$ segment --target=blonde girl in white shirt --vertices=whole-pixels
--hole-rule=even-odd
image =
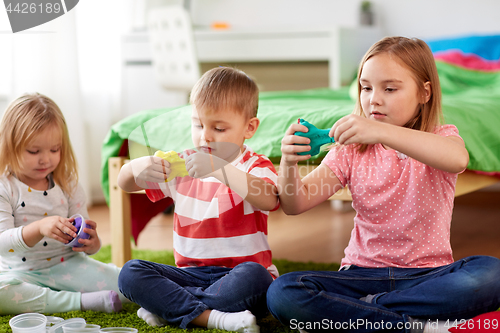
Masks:
[[[77,163],[72,149],[64,116],[58,106],[49,98],[41,94],[35,93],[21,96],[12,102],[4,113],[0,127],[0,314],[16,314],[26,312],[48,313],[87,310],[110,312],[119,311],[125,298],[119,292],[117,284],[119,269],[115,266],[101,263],[87,256],[99,251],[101,244],[98,236],[96,223],[88,218],[85,195],[78,181]],[[79,247],[66,246],[76,235],[77,230],[70,216],[81,214],[88,226],[83,230],[91,237],[78,240]]]

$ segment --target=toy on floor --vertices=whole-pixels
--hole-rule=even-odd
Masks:
[[[303,132],[295,132],[294,135],[306,137],[310,139],[310,143],[311,149],[310,151],[296,153],[299,155],[306,155],[310,154],[312,156],[319,154],[321,145],[331,143],[335,143],[334,138],[329,136],[330,129],[318,129],[313,125],[306,121],[300,118],[298,121],[298,123],[307,127],[309,131],[305,133]],[[301,143],[297,145],[302,145]]]
[[[72,239],[69,243],[65,244],[66,246],[77,247],[81,247],[85,245],[78,242],[79,239],[89,239],[90,235],[83,231],[84,228],[89,228],[86,224],[83,216],[79,214],[72,215],[71,218],[74,218],[73,224],[77,229],[76,234],[77,232],[77,236]]]
[[[165,181],[166,182],[170,181],[176,177],[183,177],[189,175],[185,165],[185,160],[179,157],[178,153],[174,151],[162,152],[164,151],[159,150],[155,152],[154,156],[162,158],[170,163],[170,167],[171,173]]]

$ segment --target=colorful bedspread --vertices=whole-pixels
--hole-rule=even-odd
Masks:
[[[427,42],[433,52],[435,59],[462,67],[467,69],[481,71],[500,71],[500,35],[488,35],[486,36],[470,36],[451,39],[432,40]]]
[[[446,123],[456,124],[470,154],[469,169],[488,173],[500,173],[500,36],[494,36],[471,36],[461,38],[427,41],[435,56],[443,95],[443,111]],[[279,161],[281,140],[287,127],[300,117],[314,124],[319,128],[330,128],[338,119],[352,112],[355,100],[350,96],[348,86],[337,90],[319,89],[299,91],[269,92],[261,93],[258,114],[261,124],[255,136],[246,143],[256,151],[266,155],[275,161]],[[102,156],[101,181],[106,200],[109,200],[108,158],[114,156],[122,156],[127,154],[126,143],[130,140],[150,149],[137,153],[133,156],[152,154],[156,149],[181,151],[192,147],[190,132],[190,106],[177,108],[143,111],[131,116],[113,125],[102,146]],[[136,216],[149,210],[132,207],[133,224],[141,218]],[[325,153],[320,153],[315,161],[320,160]]]

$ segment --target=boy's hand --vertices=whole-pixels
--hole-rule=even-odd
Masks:
[[[80,247],[72,247],[73,251],[78,252],[84,252],[89,255],[97,253],[100,249],[101,245],[96,229],[97,226],[95,221],[90,220],[84,220],[87,227],[82,230],[90,236],[89,239],[79,239],[78,242],[84,246]]]
[[[351,115],[345,116],[338,120],[331,129],[329,135],[334,137],[334,138],[337,143],[346,145],[355,143],[364,144],[374,144],[380,142],[379,137],[380,133],[385,129],[381,129],[385,124],[356,115],[352,114]]]
[[[312,155],[297,155],[298,152],[308,152],[311,148],[310,143],[310,139],[302,136],[294,135],[295,132],[307,132],[309,129],[305,126],[300,124],[294,123],[287,130],[281,142],[281,150],[282,154],[281,161],[289,165],[293,165],[300,161],[308,160]],[[302,145],[295,145],[300,144]]]
[[[169,162],[159,157],[153,156],[146,156],[144,157],[137,158],[129,162],[132,170],[133,175],[136,181],[139,180],[150,182],[159,183],[165,182],[169,175],[171,171]]]
[[[65,244],[69,243],[73,238],[77,236],[76,232],[77,230],[75,226],[70,222],[68,218],[64,218],[59,216],[50,216],[38,221],[39,225],[39,233],[44,236],[54,239],[61,242]]]
[[[198,152],[188,156],[186,159],[186,168],[190,176],[194,178],[206,178],[212,176],[214,172],[221,169],[229,163],[223,159],[218,157],[213,154],[202,152]]]

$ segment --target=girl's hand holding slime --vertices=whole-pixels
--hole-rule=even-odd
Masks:
[[[293,135],[297,132],[307,132],[308,128],[305,126],[297,123],[293,123],[286,131],[281,143],[281,154],[282,152],[281,162],[282,164],[291,165],[297,164],[300,161],[304,161],[312,157],[308,153],[312,147],[309,144],[311,140],[305,136]]]
[[[381,141],[380,135],[395,127],[388,124],[375,121],[356,115],[352,114],[343,117],[337,121],[331,129],[330,134],[337,139],[336,141],[340,144],[347,145],[356,143],[361,144],[373,144],[380,143]]]
[[[330,143],[334,143],[335,141],[329,134],[331,129],[318,129],[313,125],[303,119],[299,119],[298,123],[305,126],[308,130],[307,132],[299,131],[295,132],[294,134],[299,136],[303,136],[309,138],[310,142],[309,144],[311,148],[309,151],[298,152],[297,155],[309,155],[313,156],[319,154],[321,146]]]

